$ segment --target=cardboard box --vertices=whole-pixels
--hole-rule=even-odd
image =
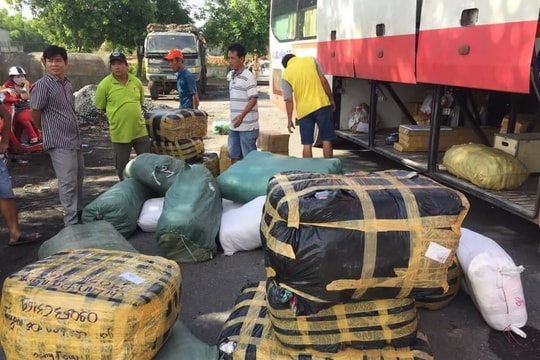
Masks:
[[[429,121],[429,117],[422,114],[420,112],[421,103],[409,102],[411,103],[404,103],[405,106],[409,112],[413,117],[418,124],[424,124]],[[403,114],[402,115],[402,124],[410,124],[410,123],[407,117]]]
[[[257,146],[261,151],[265,151],[278,154],[288,155],[289,151],[289,142],[290,134],[283,134],[278,131],[274,130],[268,130],[266,131],[260,131],[259,136],[257,140]]]
[[[528,128],[530,124],[534,123],[535,121],[534,115],[528,114],[518,114],[516,120],[515,128],[513,133],[526,133]],[[507,114],[503,119],[501,123],[501,127],[500,132],[502,134],[506,134],[507,132],[509,117]],[[540,119],[532,126],[531,132],[540,132]]]
[[[526,165],[530,172],[534,173],[536,172],[540,172],[540,133],[522,133],[520,134],[495,134],[494,147],[512,155],[517,158]]]
[[[430,126],[424,125],[400,125],[399,130],[399,142],[394,144],[394,149],[401,152],[412,151],[427,151],[429,146]],[[461,127],[457,128],[453,128],[446,126],[442,126],[440,130],[439,143],[439,151],[446,151],[453,145],[469,143],[480,143],[480,140],[472,128]],[[494,135],[499,129],[495,127],[480,127],[492,146]]]
[[[228,153],[228,145],[226,144],[221,146],[219,156],[219,174],[221,174],[227,170],[232,164],[232,160],[229,158]]]

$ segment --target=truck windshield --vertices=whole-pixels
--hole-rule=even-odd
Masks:
[[[194,36],[188,33],[161,33],[159,34],[148,34],[146,41],[146,52],[149,53],[156,52],[163,53],[175,48],[180,50],[185,53],[190,52],[197,52],[197,49]]]

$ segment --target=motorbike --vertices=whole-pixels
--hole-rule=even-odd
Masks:
[[[13,131],[10,131],[10,139],[8,149],[4,154],[0,154],[0,160],[4,162],[9,169],[14,161],[16,160],[16,155],[28,154],[38,152],[43,152],[44,148],[40,137],[38,143],[32,144],[22,142],[14,135]],[[4,99],[5,97],[3,93],[0,93],[0,105],[4,107]],[[0,141],[1,139],[1,132],[3,125],[3,121],[0,117]],[[11,120],[12,126],[14,119],[15,109],[12,109],[12,116]],[[31,111],[29,109],[23,111]]]

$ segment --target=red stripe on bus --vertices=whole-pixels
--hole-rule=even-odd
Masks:
[[[529,93],[530,66],[537,25],[537,20],[531,21],[497,24],[421,31],[419,35],[417,61],[417,78],[418,82],[441,84],[475,88],[524,93]]]
[[[360,39],[342,40],[319,42],[317,52],[317,58],[326,73],[331,75],[407,83],[415,83],[415,34],[410,35],[390,36]]]

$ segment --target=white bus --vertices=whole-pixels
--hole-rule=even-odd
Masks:
[[[538,173],[533,173],[520,188],[510,191],[491,191],[480,188],[445,171],[441,163],[446,145],[440,135],[441,129],[458,128],[473,133],[474,141],[491,146],[494,136],[489,127],[498,129],[503,121],[507,132],[512,133],[520,124],[518,115],[529,116],[540,127],[540,82],[535,62],[540,43],[537,38],[540,0],[461,0],[457,1],[431,0],[309,0],[272,0],[269,38],[272,71],[271,88],[273,102],[283,108],[280,85],[281,73],[281,58],[287,53],[315,56],[331,80],[337,111],[333,114],[337,136],[372,150],[442,182],[479,197],[533,222],[539,223],[540,185]],[[425,124],[430,133],[425,148],[397,150],[395,145],[386,143],[390,134],[395,134],[403,122],[413,124]],[[361,103],[368,104],[370,111],[368,133],[351,132],[349,125],[351,110]],[[415,114],[423,103],[431,113]]]

